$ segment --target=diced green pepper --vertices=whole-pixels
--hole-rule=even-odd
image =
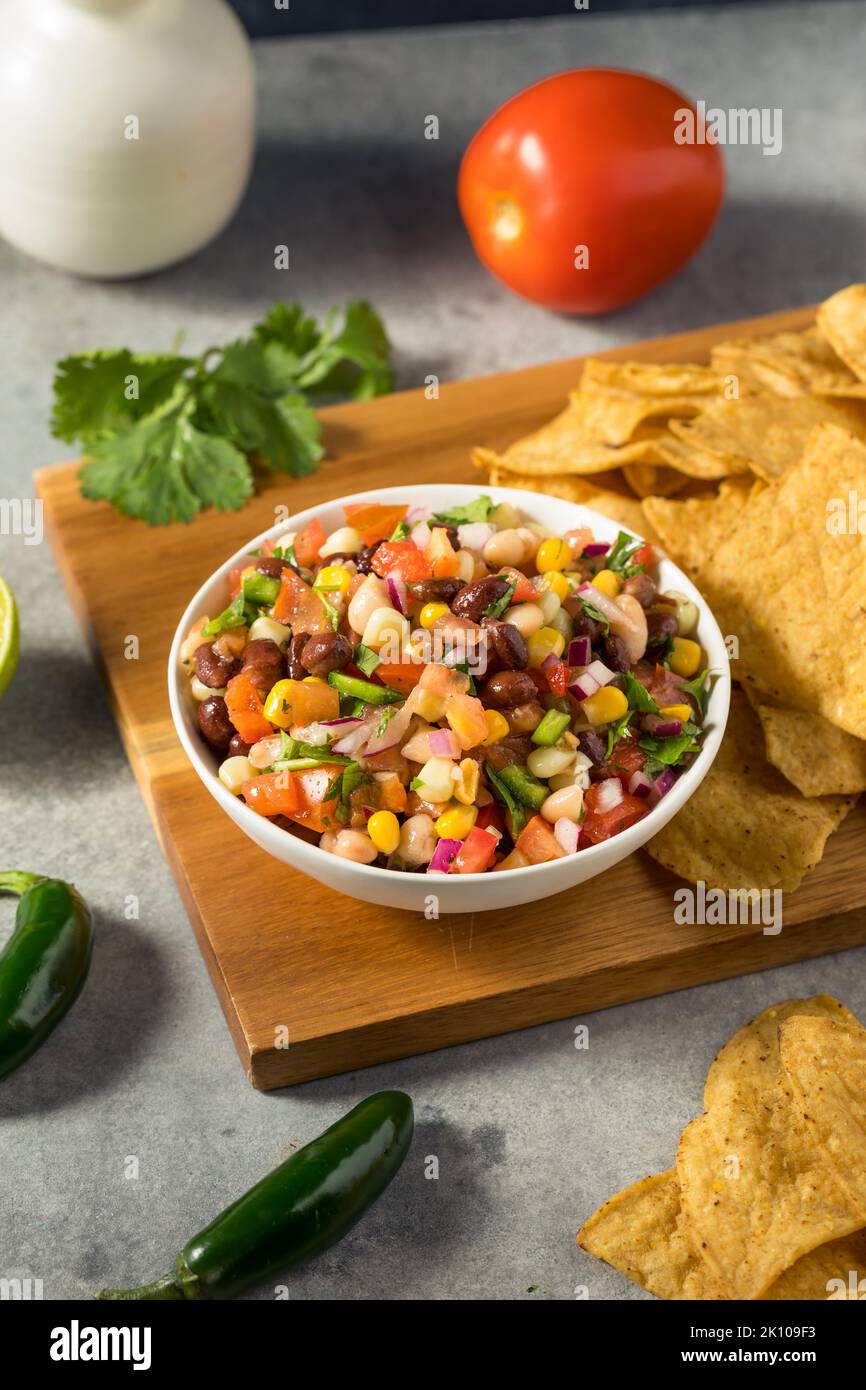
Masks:
[[[328,681],[340,694],[362,700],[367,703],[379,705],[389,705],[402,701],[405,697],[400,693],[391,689],[339,671],[332,671],[328,677]]]
[[[276,578],[255,570],[243,580],[243,595],[246,600],[256,604],[270,607],[275,603],[280,591],[280,581]]]
[[[552,746],[556,744],[570,724],[570,714],[561,712],[549,708],[530,737],[534,743],[544,746]]]
[[[504,767],[499,774],[501,781],[505,784],[516,799],[538,811],[550,793],[548,786],[532,776],[528,769],[515,764]]]

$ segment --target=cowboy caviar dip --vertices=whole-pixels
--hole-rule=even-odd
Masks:
[[[181,648],[202,735],[220,757],[219,780],[258,813],[343,858],[394,869],[432,873],[478,873],[545,863],[605,840],[645,817],[699,752],[709,681],[695,632],[699,610],[684,594],[657,590],[653,547],[622,531],[612,544],[597,541],[587,527],[553,534],[512,507],[484,497],[435,515],[429,508],[365,503],[345,506],[345,525],[327,535],[317,519],[249,556],[247,565],[231,571],[227,609],[194,625]]]

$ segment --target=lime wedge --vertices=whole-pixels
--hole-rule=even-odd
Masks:
[[[4,580],[0,576],[0,696],[2,696],[14,673],[17,665],[19,652],[19,628],[18,613],[13,594]]]

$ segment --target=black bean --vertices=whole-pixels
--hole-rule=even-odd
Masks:
[[[678,634],[678,625],[676,617],[673,613],[664,611],[660,609],[654,609],[647,612],[647,630],[648,634],[647,647],[666,647],[670,639]]]
[[[279,578],[283,570],[287,568],[298,574],[298,568],[287,559],[274,556],[263,556],[255,558],[255,570],[273,578]]]
[[[225,699],[221,696],[210,696],[198,705],[198,719],[200,730],[210,745],[217,750],[223,750],[228,747],[235,731],[228,714]]]
[[[484,684],[479,695],[485,706],[504,710],[513,709],[520,705],[535,701],[538,693],[534,682],[530,676],[523,671],[508,670],[494,674]]]
[[[302,680],[307,673],[301,659],[304,648],[311,635],[306,632],[295,633],[290,643],[287,652],[287,673],[289,678],[295,680]]]
[[[580,600],[576,597],[570,597],[565,600],[564,607],[573,620],[573,637],[588,636],[592,646],[596,645],[604,630],[603,626],[586,613]]]
[[[372,572],[372,561],[377,550],[383,542],[379,541],[372,545],[365,547],[355,556],[357,572],[361,574],[368,574]]]
[[[231,678],[237,674],[240,669],[240,662],[235,658],[221,656],[215,649],[212,643],[199,645],[195,653],[195,667],[196,675],[202,684],[212,689],[223,689]]]
[[[248,643],[244,651],[242,671],[252,682],[261,693],[267,693],[276,682],[285,676],[285,657],[277,643],[271,640],[262,638]]]
[[[302,650],[301,660],[306,671],[315,676],[325,677],[332,671],[342,668],[352,656],[352,647],[347,638],[336,632],[323,632],[311,636]]]
[[[655,602],[658,591],[654,580],[644,572],[640,571],[624,581],[623,592],[635,597],[643,608],[648,608]]]
[[[488,648],[488,664],[492,657],[503,670],[525,670],[529,663],[528,649],[524,637],[514,625],[487,616],[482,619],[482,625],[487,632]]]
[[[412,597],[422,603],[435,602],[440,602],[451,605],[457,594],[465,587],[464,581],[454,578],[431,578],[418,581],[409,586]]]
[[[508,592],[510,585],[508,580],[492,574],[467,585],[456,595],[451,606],[454,613],[477,623],[481,622],[487,608],[499,600]]]
[[[231,756],[247,756],[253,746],[246,742],[239,733],[234,733],[227,748]]]
[[[631,663],[628,649],[624,641],[618,636],[611,634],[601,643],[600,654],[601,660],[607,667],[615,672],[625,672],[630,670]]]
[[[606,761],[606,741],[595,731],[590,730],[579,733],[578,738],[580,752],[590,759],[592,764],[591,775],[599,776],[604,774]]]

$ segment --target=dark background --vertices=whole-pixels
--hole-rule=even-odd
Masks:
[[[573,0],[490,0],[288,0],[289,9],[275,9],[274,0],[231,0],[252,36],[285,35],[342,30],[381,28],[487,20],[515,19],[574,13]],[[698,4],[763,4],[766,0],[589,0],[588,14],[625,10],[669,9]]]

